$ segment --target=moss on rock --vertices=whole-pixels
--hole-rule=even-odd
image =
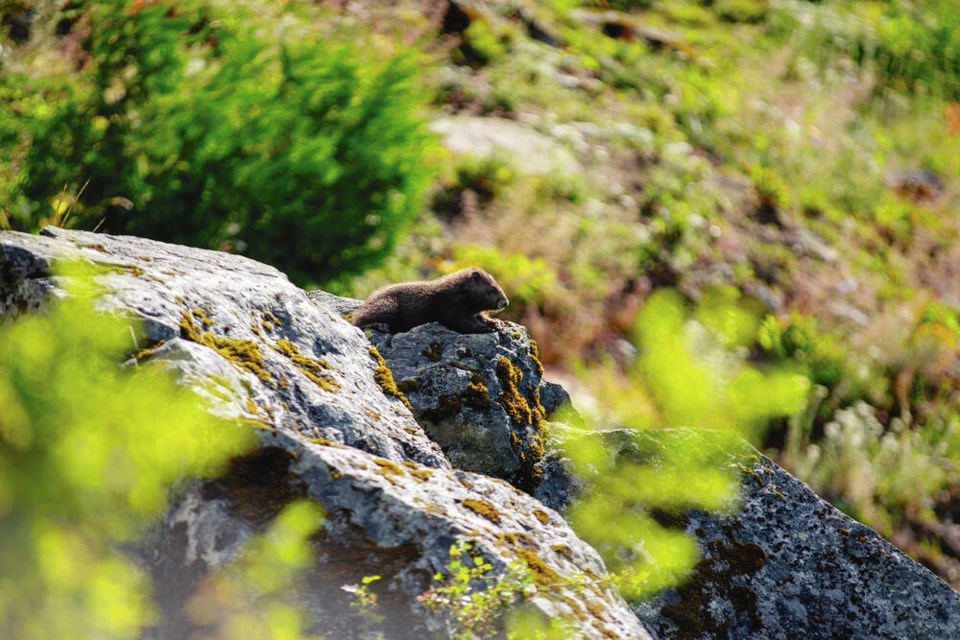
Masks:
[[[288,358],[309,379],[322,389],[329,392],[334,392],[340,389],[340,383],[324,372],[330,370],[330,364],[322,359],[311,358],[302,354],[297,346],[287,338],[282,338],[276,342],[276,350]]]
[[[522,426],[530,425],[533,419],[533,415],[529,404],[519,391],[519,386],[523,376],[522,371],[504,356],[499,356],[496,366],[496,370],[502,386],[502,391],[499,402],[515,424]]]
[[[375,346],[371,346],[368,351],[377,363],[374,373],[374,379],[386,395],[394,397],[400,400],[406,407],[412,411],[412,406],[407,398],[397,385],[394,379],[392,372],[387,365],[384,359]]]
[[[195,309],[191,312],[184,312],[179,323],[182,337],[213,349],[238,367],[254,374],[262,381],[268,382],[272,379],[270,373],[263,368],[263,357],[257,344],[251,340],[234,339],[217,336],[207,331],[203,331],[195,322],[195,318],[199,319],[206,327],[213,323],[202,311]]]
[[[469,383],[464,395],[464,403],[466,406],[479,411],[483,411],[489,408],[492,404],[490,397],[488,388],[479,372],[473,372]]]
[[[461,501],[462,505],[496,524],[500,524],[502,519],[501,515],[494,505],[486,501],[468,498]]]

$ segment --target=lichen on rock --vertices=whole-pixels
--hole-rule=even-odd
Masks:
[[[540,464],[544,456],[545,410],[540,402],[540,389],[544,384],[541,365],[535,356],[536,349],[524,328],[518,325],[508,325],[508,330],[486,334],[459,334],[433,322],[399,334],[371,332],[370,339],[401,383],[416,418],[444,451],[454,466],[504,479],[530,493],[535,490],[540,477]]]

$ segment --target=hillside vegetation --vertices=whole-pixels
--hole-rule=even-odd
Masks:
[[[745,366],[801,374],[810,381],[806,407],[756,430],[757,442],[823,496],[886,536],[952,583],[960,587],[960,546],[954,521],[960,506],[958,379],[960,224],[960,16],[949,1],[744,0],[578,2],[574,0],[361,0],[325,8],[306,3],[253,3],[243,12],[213,0],[187,3],[129,2],[107,11],[96,3],[5,2],[0,100],[0,225],[29,230],[51,223],[126,232],[243,252],[286,270],[294,280],[360,296],[389,281],[430,277],[474,264],[494,273],[512,300],[506,316],[528,326],[553,373],[577,378],[605,409],[590,416],[596,424],[726,426],[720,412],[677,413],[689,389],[661,382],[672,362],[645,358],[642,311],[653,292],[675,288],[692,308],[685,336],[695,353],[709,353],[716,378]],[[736,402],[763,404],[763,398],[740,394]]]

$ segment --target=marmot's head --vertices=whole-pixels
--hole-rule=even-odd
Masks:
[[[508,298],[496,281],[490,274],[480,268],[469,268],[461,271],[456,274],[462,282],[466,283],[466,288],[470,301],[476,303],[478,308],[482,310],[501,310],[509,304]]]

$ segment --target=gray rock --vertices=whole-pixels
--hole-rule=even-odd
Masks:
[[[337,296],[319,289],[307,290],[306,295],[312,300],[332,310],[343,317],[353,313],[363,302],[356,299]]]
[[[149,638],[187,638],[193,629],[182,607],[206,575],[234,557],[253,533],[264,531],[286,503],[310,496],[325,507],[324,529],[314,541],[316,558],[297,597],[316,617],[316,630],[329,637],[360,638],[364,630],[341,587],[374,573],[383,577],[374,587],[389,622],[382,630],[387,638],[424,638],[445,630],[444,621],[415,601],[449,562],[448,548],[457,541],[469,542],[502,576],[511,562],[525,562],[540,588],[530,603],[546,615],[566,617],[582,638],[960,638],[960,595],[873,532],[822,501],[797,480],[745,445],[729,443],[717,454],[701,431],[665,430],[594,432],[611,456],[658,465],[666,447],[683,442],[710,464],[732,464],[742,477],[741,510],[718,515],[694,511],[656,516],[667,525],[683,529],[699,541],[703,556],[685,584],[629,606],[608,586],[603,560],[545,502],[560,509],[592,486],[590,477],[575,478],[560,449],[540,458],[546,410],[540,404],[563,405],[564,393],[544,383],[527,335],[518,326],[497,334],[461,335],[431,324],[397,335],[370,333],[414,409],[412,414],[366,336],[342,318],[356,302],[321,294],[306,295],[275,270],[242,257],[142,240],[52,229],[43,236],[0,232],[0,313],[7,316],[42,308],[51,295],[62,295],[49,267],[53,258],[78,257],[101,265],[102,305],[143,320],[146,338],[126,366],[149,362],[174,369],[218,415],[258,424],[259,450],[237,460],[219,480],[186,482],[173,492],[170,508],[133,551],[153,576],[163,619]],[[453,467],[462,465],[498,474],[534,492],[543,502],[500,479]],[[576,430],[551,422],[553,436]]]
[[[850,518],[814,494],[808,487],[744,443],[722,453],[741,477],[740,509],[725,515],[694,510],[671,514],[658,514],[658,521],[683,529],[699,543],[702,557],[685,583],[676,589],[667,589],[648,601],[631,603],[652,636],[659,638],[750,638],[754,639],[807,638],[828,640],[838,638],[960,638],[960,594],[867,527]],[[655,430],[600,432],[610,454],[657,465],[665,447],[680,441],[709,457],[708,433],[694,430]]]
[[[458,334],[436,323],[429,323],[398,334],[370,332],[370,338],[391,368],[398,385],[410,401],[414,415],[433,441],[437,442],[455,467],[507,480],[518,487],[532,493],[542,475],[538,465],[543,457],[547,415],[540,401],[543,369],[536,355],[536,348],[523,326],[507,323],[504,331],[481,334]]]
[[[244,393],[225,402],[211,395],[212,411],[229,414],[233,409],[217,409],[215,401],[243,407],[242,415],[268,429],[290,430],[306,438],[319,438],[350,445],[396,461],[411,460],[435,467],[451,466],[436,444],[428,438],[400,399],[384,395],[374,376],[377,364],[362,333],[329,309],[312,301],[276,269],[240,256],[160,243],[143,239],[63,230],[50,227],[40,236],[5,231],[0,253],[4,285],[3,309],[35,307],[40,296],[51,288],[50,263],[54,258],[75,257],[97,264],[104,273],[97,280],[106,289],[100,303],[110,309],[121,309],[144,322],[149,358],[161,356],[190,379],[210,379],[209,358],[197,358],[197,346],[220,355],[232,365],[232,379]],[[231,367],[217,366],[218,377]]]
[[[468,154],[481,158],[509,158],[515,160],[514,169],[525,175],[579,175],[582,170],[571,152],[554,140],[512,120],[489,117],[476,117],[459,115],[439,118],[430,125],[431,130],[442,136],[444,146],[456,154]]]
[[[342,319],[339,303],[324,296],[308,296],[275,270],[242,257],[133,238],[48,229],[45,236],[0,232],[0,277],[3,313],[9,315],[43,306],[46,295],[59,292],[49,267],[54,258],[77,257],[102,266],[103,308],[120,310],[145,322],[146,342],[126,366],[149,362],[176,370],[184,383],[199,390],[212,413],[259,424],[259,450],[233,462],[226,475],[214,481],[185,483],[174,491],[167,514],[156,523],[133,551],[153,577],[163,620],[147,635],[159,639],[189,637],[193,628],[182,607],[206,575],[235,556],[252,533],[263,532],[284,506],[300,496],[319,500],[325,511],[324,529],[314,542],[317,561],[307,572],[307,588],[295,596],[316,616],[316,630],[328,637],[359,638],[364,628],[341,587],[373,574],[383,576],[374,588],[389,622],[382,630],[386,638],[424,638],[446,628],[439,614],[428,612],[415,600],[449,564],[449,547],[457,541],[467,542],[493,566],[492,576],[502,575],[511,562],[525,562],[539,587],[529,604],[549,617],[566,617],[581,638],[646,638],[650,637],[621,597],[606,582],[604,564],[595,550],[578,538],[560,516],[529,495],[500,480],[452,468],[442,451],[424,432],[391,384],[390,376],[362,332]],[[444,336],[447,346],[485,338],[490,357],[525,355],[531,347],[524,333],[505,336]],[[523,398],[535,398],[540,381],[528,356],[518,367],[525,379],[515,381]],[[506,392],[492,361],[473,360],[491,386],[492,405]],[[401,335],[391,340],[409,344]]]

